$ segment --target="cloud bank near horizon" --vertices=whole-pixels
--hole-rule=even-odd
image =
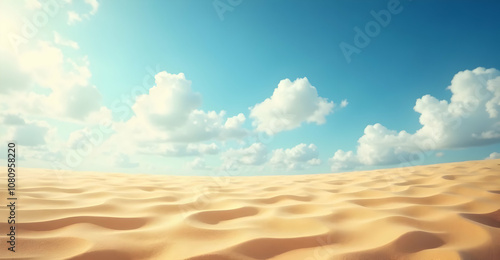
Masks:
[[[412,134],[404,130],[400,131],[391,130],[380,124],[368,125],[364,130],[364,135],[359,138],[356,152],[339,150],[330,159],[331,171],[351,170],[363,165],[389,165],[400,164],[420,160],[427,152],[478,146],[500,142],[500,121],[498,117],[498,110],[500,106],[500,71],[493,68],[487,69],[480,67],[473,70],[467,70],[459,72],[454,76],[448,89],[452,94],[450,101],[438,99],[430,95],[426,95],[416,100],[414,111],[420,114],[419,121],[422,127]]]
[[[0,41],[0,131],[2,143],[15,139],[18,144],[28,148],[23,157],[52,163],[52,167],[81,169],[86,163],[126,169],[148,167],[154,163],[140,158],[155,157],[156,164],[163,164],[170,159],[178,161],[177,169],[197,171],[241,171],[245,169],[269,172],[296,172],[322,166],[336,172],[386,165],[417,164],[429,153],[442,158],[444,151],[500,143],[500,71],[494,68],[478,68],[456,72],[447,88],[451,93],[450,100],[440,100],[430,94],[418,98],[414,104],[408,104],[419,116],[420,128],[414,132],[391,129],[379,123],[367,124],[361,137],[351,141],[353,149],[327,151],[323,144],[300,137],[273,145],[268,144],[270,139],[294,134],[305,126],[317,129],[329,123],[340,130],[350,123],[337,120],[335,112],[348,113],[351,106],[359,107],[363,104],[325,94],[324,87],[311,77],[277,78],[268,83],[270,92],[258,100],[245,101],[249,110],[230,113],[223,109],[212,110],[204,107],[203,96],[198,90],[201,82],[190,82],[188,75],[161,70],[151,73],[155,80],[126,102],[117,98],[112,106],[105,102],[107,86],[95,84],[91,64],[92,58],[85,53],[87,47],[65,34],[64,28],[39,28],[31,38],[12,42],[12,31],[23,26],[0,16],[0,32],[11,37]],[[97,0],[86,0],[79,10],[71,1],[60,1],[59,11],[64,17],[64,26],[76,26],[87,21],[103,10]],[[44,13],[46,8],[41,1],[29,0],[21,7]],[[498,158],[498,153],[492,153],[488,158]]]

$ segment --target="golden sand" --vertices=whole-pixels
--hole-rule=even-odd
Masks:
[[[155,175],[120,174],[86,172],[58,172],[46,170],[18,169],[17,240],[16,253],[9,252],[3,238],[0,259],[107,259],[214,259],[279,259],[386,260],[390,259],[427,260],[439,259],[500,260],[500,160],[486,160],[352,173],[290,176],[240,177],[179,177]],[[0,227],[3,233],[8,231],[6,207],[2,207]],[[6,202],[7,191],[1,189],[0,200]],[[6,185],[6,177],[0,177],[2,186]]]

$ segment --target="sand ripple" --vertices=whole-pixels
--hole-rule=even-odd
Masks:
[[[68,172],[61,175],[49,170],[21,169],[19,175],[18,249],[15,255],[0,250],[0,259],[89,259],[94,260],[107,259],[133,260],[140,259],[246,260],[269,259],[387,260],[468,259],[500,260],[500,160],[487,160],[365,172],[317,175],[215,178]],[[9,226],[1,221],[0,228],[5,231]],[[6,193],[2,191],[0,198],[5,201]],[[0,213],[6,214],[5,206]]]

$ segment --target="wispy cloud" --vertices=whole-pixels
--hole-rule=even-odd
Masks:
[[[66,46],[70,47],[74,49],[79,49],[79,46],[77,42],[67,39],[63,38],[60,34],[54,31],[53,33],[54,35],[54,43],[59,45]]]

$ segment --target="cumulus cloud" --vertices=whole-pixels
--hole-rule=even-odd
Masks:
[[[415,137],[405,131],[401,131],[399,132],[387,129],[387,128],[380,124],[376,124],[367,126],[364,131],[364,135],[358,140],[358,152],[357,150],[358,159],[362,164],[369,165],[385,165],[398,163],[403,158],[408,158],[417,148],[415,140]]]
[[[75,86],[83,86],[88,85],[91,74],[89,68],[88,68],[90,64],[87,57],[85,56],[77,62],[65,56],[62,50],[56,47],[49,42],[39,41],[35,48],[30,49],[20,53],[19,58],[20,66],[22,70],[27,71],[41,87],[48,88],[52,90],[66,89]]]
[[[410,161],[415,152],[419,151],[415,136],[403,131],[398,132],[388,129],[381,124],[367,125],[364,131],[364,135],[358,140],[357,152],[338,150],[330,160],[331,170],[335,172],[347,170],[351,170],[360,165],[388,165]]]
[[[346,99],[345,99],[341,101],[340,107],[342,108],[346,107],[349,103]]]
[[[318,154],[317,147],[313,144],[306,145],[307,144],[302,143],[290,149],[277,149],[272,152],[271,158],[269,162],[273,166],[281,168],[285,168],[289,170],[293,170],[302,169],[308,166],[319,165],[322,161],[318,158],[319,152]]]
[[[64,155],[62,151],[60,150],[54,149],[50,149],[52,148],[46,146],[44,147],[37,147],[33,148],[32,146],[30,150],[24,152],[27,158],[32,158],[42,160],[48,162],[59,162],[63,160],[64,159]]]
[[[500,77],[487,81],[487,88],[492,94],[493,92],[493,96],[486,104],[486,110],[488,113],[490,118],[497,118],[498,116],[498,110],[497,110],[500,105]]]
[[[342,150],[338,150],[334,155],[333,157],[329,159],[329,160],[331,167],[331,171],[336,172],[354,169],[358,164],[359,166],[359,161],[356,155],[351,151],[345,152]]]
[[[222,139],[240,139],[248,135],[249,134],[248,130],[242,128],[243,123],[245,122],[246,118],[242,113],[240,113],[236,116],[234,116],[227,119],[222,128],[222,131],[220,135]]]
[[[235,139],[239,140],[248,134],[248,130],[242,128],[246,118],[242,113],[228,118],[225,111],[206,111],[199,109],[202,102],[201,95],[191,88],[191,81],[187,80],[183,73],[171,74],[164,71],[155,74],[155,85],[146,93],[137,97],[131,107],[133,114],[131,118],[123,122],[113,122],[112,128],[115,133],[104,144],[106,150],[110,153],[112,148],[131,154],[142,154],[157,155],[170,157],[212,155],[219,153],[220,147],[214,142]]]
[[[495,69],[476,68],[478,69],[461,71],[454,76],[448,89],[453,93],[450,101],[444,100],[439,100],[433,96],[427,95],[417,99],[414,110],[420,114],[419,122],[423,126],[413,134],[402,131],[389,130],[381,124],[369,125],[365,128],[364,134],[359,140],[356,154],[347,152],[349,160],[345,158],[346,153],[342,152],[330,159],[332,170],[352,168],[358,161],[358,165],[383,165],[409,162],[420,159],[430,151],[477,146],[500,142],[500,122],[497,111],[499,105],[500,72]]]
[[[0,49],[0,85],[1,83],[0,91],[0,95],[5,94],[9,94],[13,92],[19,92],[29,90],[32,85],[32,81],[27,71],[21,69],[19,62],[16,56],[12,53]]]
[[[183,73],[175,74],[171,74],[164,71],[159,73],[155,77],[156,85],[150,89],[148,93],[137,97],[135,104],[132,107],[134,116],[120,127],[127,136],[134,136],[138,141],[153,142],[180,142],[184,143],[199,142],[215,139],[223,140],[231,138],[240,138],[246,135],[247,131],[241,128],[245,120],[245,116],[241,114],[226,119],[226,112],[205,111],[198,109],[201,105],[202,100],[201,95],[191,89],[191,82],[185,78]]]
[[[1,135],[5,139],[14,139],[21,145],[30,146],[29,152],[23,153],[30,159],[37,159],[47,161],[54,161],[70,150],[58,135],[56,129],[44,120],[49,120],[63,121],[91,127],[104,120],[111,121],[111,111],[102,105],[101,95],[98,89],[90,83],[91,76],[88,58],[72,51],[69,57],[62,46],[67,46],[75,49],[79,47],[76,42],[66,39],[56,31],[51,35],[39,35],[41,40],[26,41],[24,38],[16,42],[9,38],[11,45],[5,44],[9,41],[1,41],[0,46],[0,123],[3,127]],[[14,6],[20,14],[27,12],[21,8],[26,7],[32,9],[43,8],[43,1],[25,1],[26,6],[18,5]],[[11,24],[7,26],[0,26],[3,32]],[[76,20],[81,19],[79,15],[75,13]]]
[[[109,128],[113,127],[113,121],[112,111],[108,108],[104,106],[101,106],[99,110],[94,110],[89,112],[86,117],[85,119],[87,124],[91,126],[100,125],[105,126]]]
[[[190,143],[186,144],[178,143],[168,143],[164,144],[161,144],[149,146],[143,149],[139,149],[139,153],[149,154],[153,154],[165,156],[170,157],[193,156],[204,155],[211,155],[219,153],[219,148],[217,144],[213,143],[206,144],[204,143]]]
[[[496,152],[491,153],[487,158],[484,159],[500,159],[500,153]]]
[[[267,148],[264,144],[260,143],[255,143],[246,148],[236,149],[229,149],[223,153],[222,157],[223,157],[224,161],[223,165],[223,169],[230,170],[237,170],[240,165],[260,165],[264,164],[267,160],[268,156],[268,152]]]
[[[23,118],[16,114],[6,114],[2,116],[2,123],[6,125],[23,125],[25,124],[25,120]]]
[[[59,106],[58,106],[53,109],[59,109],[59,115],[66,117],[75,119],[80,120],[84,120],[92,113],[100,110],[101,108],[102,97],[100,93],[95,86],[75,86],[73,88],[59,92],[49,96],[49,101],[55,101],[59,102]]]
[[[135,168],[139,166],[139,163],[131,161],[130,157],[126,154],[120,153],[116,154],[113,159],[114,163],[115,166],[121,168]]]
[[[43,116],[65,120],[87,121],[92,114],[94,122],[99,117],[110,117],[110,111],[101,105],[103,99],[98,89],[89,82],[91,76],[88,58],[84,56],[76,61],[65,56],[61,50],[49,42],[40,41],[33,47],[22,51],[16,56],[7,54],[7,70],[2,70],[1,74],[6,73],[6,77],[0,78],[3,87],[0,92],[0,100],[10,111],[27,115]],[[0,61],[0,68],[5,64]]]
[[[133,110],[136,116],[145,118],[151,124],[167,130],[175,128],[185,123],[188,119],[188,115],[201,105],[202,100],[200,94],[191,90],[191,82],[186,79],[183,73],[175,74],[171,74],[164,71],[159,73],[155,77],[156,85],[149,90],[149,93],[137,97],[136,102],[133,106]]]
[[[112,131],[112,129],[108,129],[97,127],[85,127],[85,128],[77,130],[71,133],[70,134],[66,144],[68,148],[73,149],[82,149],[90,145],[94,146],[98,146],[102,144]]]
[[[206,161],[202,158],[201,157],[197,157],[192,161],[187,164],[188,167],[193,170],[207,170],[212,169],[206,165]]]
[[[11,126],[7,129],[7,140],[11,141],[15,141],[17,144],[27,146],[39,146],[47,144],[49,139],[50,140],[54,137],[56,129],[50,126],[47,122],[41,121],[30,121],[22,124]]]
[[[417,131],[416,135],[425,138],[429,138],[434,139],[438,148],[456,148],[474,146],[487,144],[499,141],[500,125],[500,121],[495,114],[497,102],[495,96],[495,90],[500,88],[500,72],[495,69],[490,69],[478,68],[472,71],[468,70],[457,73],[448,88],[452,93],[451,101],[449,103],[445,100],[440,101],[429,95],[427,95],[417,100],[414,110],[422,115],[420,117],[420,122],[423,126]]]
[[[310,84],[307,78],[301,78],[292,82],[288,79],[282,80],[274,91],[272,96],[261,103],[256,104],[254,107],[250,108],[250,117],[254,119],[253,124],[258,132],[265,132],[271,135],[282,131],[289,130],[299,127],[303,122],[321,124],[326,122],[326,116],[333,111],[334,103],[318,95],[316,88]]]

